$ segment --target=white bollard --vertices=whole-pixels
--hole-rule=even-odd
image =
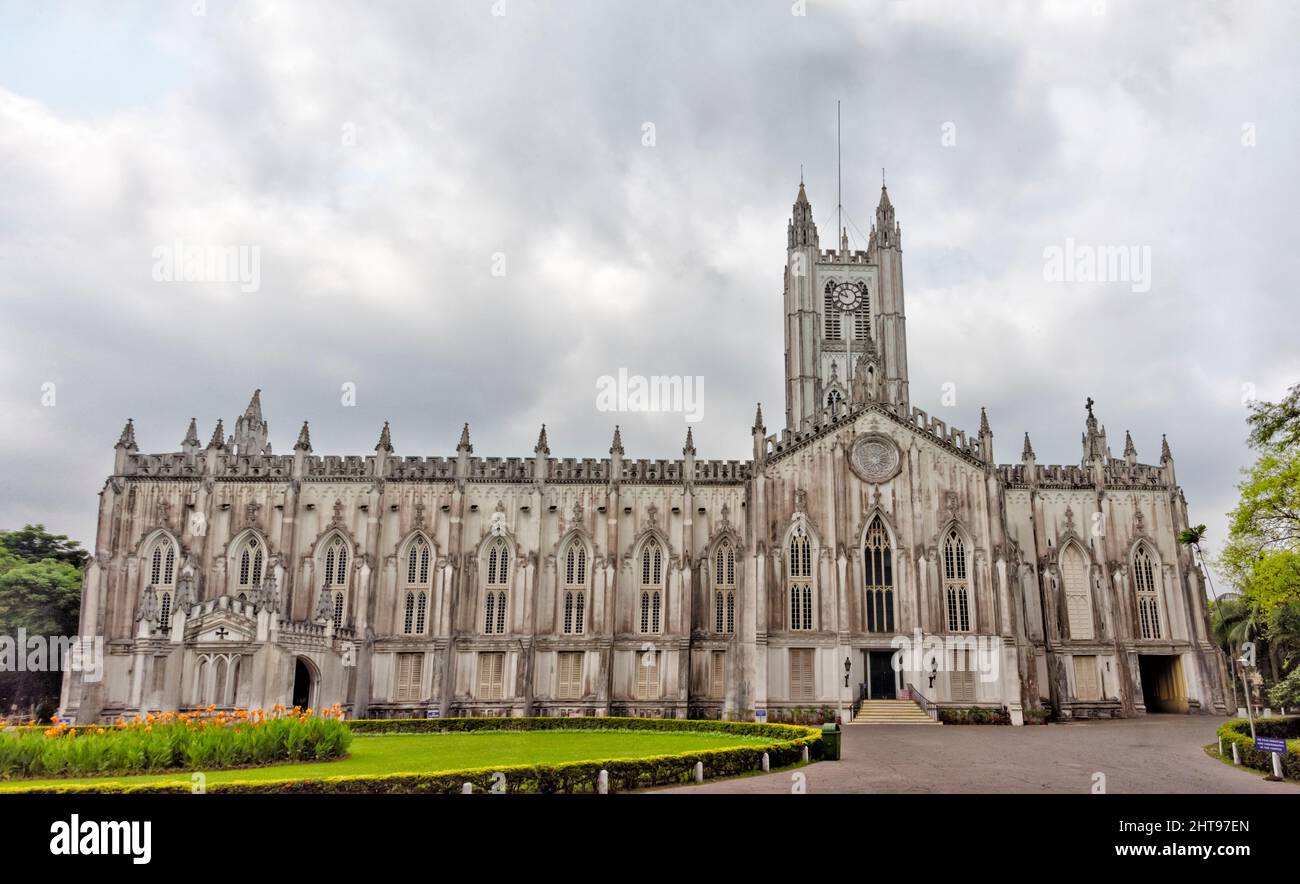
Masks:
[[[1243,706],[1239,707],[1238,706],[1237,715],[1238,718],[1247,718],[1248,714],[1246,708]]]
[[[1271,754],[1273,771],[1274,776],[1279,780],[1283,779],[1283,769],[1282,765],[1281,754],[1277,752],[1272,752]]]
[[[801,759],[805,763],[809,762],[810,760],[809,748],[805,745],[802,749]]]
[[[1234,741],[1232,744],[1232,748],[1233,764],[1239,766],[1241,762],[1239,754],[1238,744]]]
[[[702,762],[696,762],[694,773],[695,782],[701,785],[704,781],[704,767]]]
[[[1223,746],[1222,737],[1218,737],[1218,753],[1221,758],[1223,754]]]
[[[1271,709],[1269,707],[1265,707],[1263,711],[1263,717],[1271,717],[1272,715]]]
[[[770,772],[770,759],[768,753],[764,752],[762,756],[761,763],[761,767],[762,771],[766,772]]]
[[[461,794],[472,794],[473,790],[473,785],[469,782],[465,782],[462,786],[461,790]]]
[[[603,795],[609,793],[609,776],[607,770],[602,769],[599,773],[597,783],[597,793]]]

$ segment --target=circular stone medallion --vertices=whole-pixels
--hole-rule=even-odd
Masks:
[[[876,483],[887,481],[897,474],[901,466],[899,449],[892,439],[882,434],[865,434],[855,439],[849,450],[849,463],[854,472],[865,481]]]

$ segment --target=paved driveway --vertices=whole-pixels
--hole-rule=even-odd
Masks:
[[[1229,767],[1204,754],[1202,746],[1215,740],[1215,730],[1225,719],[1211,716],[1150,715],[1144,718],[1014,728],[1006,726],[845,726],[843,761],[823,762],[803,768],[807,792],[882,793],[1084,793],[1091,792],[1094,772],[1104,773],[1107,793],[1300,793],[1300,785],[1264,782],[1262,773]],[[685,792],[747,793],[790,793],[793,772],[787,771],[760,776],[727,780],[670,790]]]

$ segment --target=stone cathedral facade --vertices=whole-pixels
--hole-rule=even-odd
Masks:
[[[1140,464],[1130,437],[1116,458],[1088,402],[1079,463],[1038,465],[1027,434],[1017,463],[997,464],[988,417],[971,436],[909,404],[901,229],[883,187],[866,250],[823,250],[802,182],[789,226],[783,302],[786,380],[784,428],[770,436],[760,407],[752,428],[752,458],[741,462],[698,459],[690,432],[680,459],[628,458],[616,427],[607,459],[554,457],[543,428],[531,457],[476,457],[467,425],[452,456],[397,455],[386,423],[372,455],[315,455],[306,423],[289,454],[272,453],[258,393],[227,435],[220,420],[205,447],[192,420],[178,452],[141,454],[128,421],[100,499],[97,535],[84,586],[80,631],[104,638],[103,677],[65,676],[61,712],[80,723],[157,710],[342,704],[350,716],[621,715],[781,720],[802,708],[845,709],[860,698],[913,698],[928,705],[1002,708],[1014,721],[1049,704],[1063,717],[1125,716],[1154,711],[1224,712],[1224,673],[1208,634],[1203,577],[1176,537],[1189,520],[1169,447],[1162,442],[1159,464]]]

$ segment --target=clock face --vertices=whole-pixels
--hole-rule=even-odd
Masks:
[[[859,284],[846,282],[838,285],[834,293],[836,301],[843,310],[855,310],[861,305],[862,297],[862,289]]]

